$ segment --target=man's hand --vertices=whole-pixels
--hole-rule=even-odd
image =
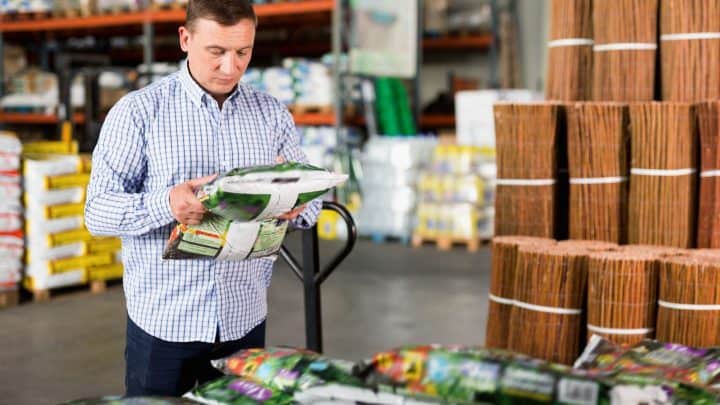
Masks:
[[[199,187],[215,179],[217,175],[212,175],[195,179],[189,180],[172,188],[169,195],[171,211],[173,215],[178,222],[187,225],[198,225],[202,220],[206,210],[202,203],[196,198],[195,193]]]
[[[294,220],[296,218],[305,210],[306,206],[305,204],[302,205],[285,214],[278,216],[278,219],[290,221],[290,220]]]

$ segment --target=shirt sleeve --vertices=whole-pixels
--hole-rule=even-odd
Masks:
[[[169,202],[170,187],[143,192],[147,168],[146,145],[144,134],[144,126],[139,118],[137,109],[130,97],[125,97],[112,108],[103,125],[92,159],[92,168],[85,209],[85,221],[87,229],[95,236],[138,236],[167,225],[174,221]]]
[[[299,138],[292,116],[285,106],[281,106],[282,110],[280,121],[280,138],[278,156],[282,156],[286,161],[307,163],[307,158],[300,146],[299,142]],[[313,227],[317,221],[320,212],[322,208],[322,199],[315,199],[307,204],[305,208],[298,217],[290,222],[294,227],[300,229],[308,229]]]

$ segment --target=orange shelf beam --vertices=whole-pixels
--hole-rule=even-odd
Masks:
[[[455,127],[456,124],[454,115],[443,115],[437,114],[435,115],[425,115],[421,116],[420,122],[420,126],[426,128],[434,128]]]
[[[33,124],[42,125],[55,124],[59,123],[59,118],[55,115],[32,113],[14,113],[0,112],[0,123],[15,124]],[[73,117],[75,123],[85,123],[85,116],[81,113],[75,113]]]
[[[423,48],[430,50],[457,49],[487,49],[492,45],[493,37],[489,34],[484,34],[482,35],[451,37],[427,38],[423,40]]]
[[[148,10],[144,11],[82,17],[60,18],[43,18],[12,21],[7,20],[0,22],[0,32],[33,32],[67,30],[113,27],[139,25],[145,22],[166,23],[182,23],[185,19],[185,9],[171,9],[169,10]],[[329,12],[334,9],[334,0],[308,0],[300,2],[291,2],[255,5],[255,9],[258,18],[270,17],[291,16]]]

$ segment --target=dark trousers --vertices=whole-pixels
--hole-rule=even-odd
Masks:
[[[149,335],[128,318],[126,344],[126,396],[181,396],[197,385],[217,378],[223,375],[210,364],[210,360],[223,358],[243,349],[254,348],[263,348],[265,344],[265,320],[240,340],[220,343],[190,342],[186,343],[167,342]]]

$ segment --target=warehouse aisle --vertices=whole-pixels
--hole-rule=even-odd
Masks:
[[[448,343],[481,344],[483,339],[487,312],[486,298],[489,282],[490,249],[485,248],[475,255],[461,250],[440,254],[432,247],[416,250],[397,244],[376,244],[362,240],[351,256],[323,287],[326,353],[340,358],[361,359],[376,351],[410,343]],[[104,294],[71,293],[40,304],[28,304],[0,312],[0,395],[0,402],[18,404],[44,404],[83,397],[122,393],[124,368],[123,353],[125,320],[122,289],[119,285]],[[300,284],[284,263],[278,265],[269,296],[268,344],[304,345],[303,303]],[[329,257],[338,244],[323,243],[323,257]]]

